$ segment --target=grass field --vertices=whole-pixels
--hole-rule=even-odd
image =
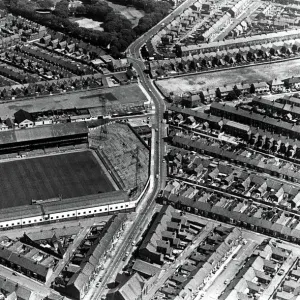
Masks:
[[[70,19],[70,21],[75,22],[79,25],[79,27],[90,29],[101,31],[105,30],[101,27],[102,22],[98,22],[91,19],[85,18],[72,18],[74,19]]]
[[[300,59],[282,62],[248,67],[224,71],[219,71],[210,73],[187,76],[157,81],[157,85],[166,96],[172,91],[179,95],[185,92],[188,92],[206,90],[207,88],[215,90],[217,87],[221,87],[225,85],[230,86],[234,86],[235,84],[243,82],[250,83],[261,81],[268,81],[276,78],[283,79],[294,76],[299,76],[300,72]]]
[[[121,5],[115,4],[109,1],[107,1],[108,5],[112,8],[117,12],[119,12],[131,22],[133,27],[137,26],[140,18],[141,18],[145,15],[143,11],[137,10],[137,9],[133,7],[129,7]]]
[[[63,198],[68,198],[93,194],[100,192],[107,192],[115,190],[106,176],[94,155],[91,151],[73,152],[72,153],[27,159],[0,163],[0,175],[1,179],[0,194],[0,209],[30,204],[32,199],[38,200],[56,197],[61,194]]]

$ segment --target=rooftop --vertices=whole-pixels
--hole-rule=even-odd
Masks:
[[[34,140],[41,140],[45,139],[56,138],[64,136],[70,136],[80,134],[88,134],[88,129],[86,124],[82,122],[75,122],[71,123],[63,123],[55,124],[44,126],[39,126],[31,128],[15,130],[3,131],[0,132],[0,145],[6,145],[16,143],[26,142]]]

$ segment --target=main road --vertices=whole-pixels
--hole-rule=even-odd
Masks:
[[[128,59],[132,64],[139,76],[139,81],[151,98],[155,107],[155,113],[153,117],[153,137],[151,147],[151,169],[150,174],[152,182],[149,189],[145,194],[140,201],[136,217],[128,231],[124,237],[124,241],[116,251],[109,266],[105,271],[105,275],[101,279],[101,285],[93,294],[91,299],[99,299],[102,295],[105,289],[106,284],[109,282],[118,270],[121,264],[122,259],[127,251],[132,250],[132,242],[140,233],[140,229],[145,227],[154,211],[155,205],[155,200],[165,180],[166,171],[166,167],[163,161],[164,151],[165,146],[163,141],[164,135],[164,131],[163,115],[166,107],[165,104],[164,99],[154,85],[151,79],[144,73],[145,66],[140,54],[140,50],[144,43],[148,40],[160,30],[162,23],[169,23],[176,15],[180,15],[184,10],[192,4],[196,0],[186,0],[168,16],[155,26],[139,38],[128,47],[127,52]]]

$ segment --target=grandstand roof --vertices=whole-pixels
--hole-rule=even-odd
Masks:
[[[122,203],[128,201],[128,196],[126,192],[122,191],[115,191],[111,192],[85,196],[66,199],[62,199],[61,201],[51,202],[47,202],[43,203],[43,210],[40,205],[35,204],[6,208],[0,210],[0,222],[22,218],[27,218],[35,216],[40,216],[44,214],[44,213],[48,214],[67,211],[74,209],[92,208],[100,205],[104,205]]]
[[[82,122],[76,123],[67,123],[55,124],[44,126],[39,126],[31,128],[22,129],[5,131],[0,131],[0,145],[4,145],[29,141],[30,141],[55,138],[65,136],[70,136],[80,134],[88,133],[88,129],[86,124]]]

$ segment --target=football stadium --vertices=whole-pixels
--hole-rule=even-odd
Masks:
[[[89,131],[86,122],[75,122],[73,123],[61,123],[44,126],[38,126],[30,128],[4,131],[0,131],[0,174],[1,178],[0,209],[0,230],[9,229],[13,227],[29,226],[39,223],[46,223],[75,218],[81,218],[104,214],[109,214],[118,211],[132,211],[135,207],[137,202],[129,200],[128,191],[121,190],[111,177],[111,171],[104,166],[100,153],[97,149],[89,149]]]

